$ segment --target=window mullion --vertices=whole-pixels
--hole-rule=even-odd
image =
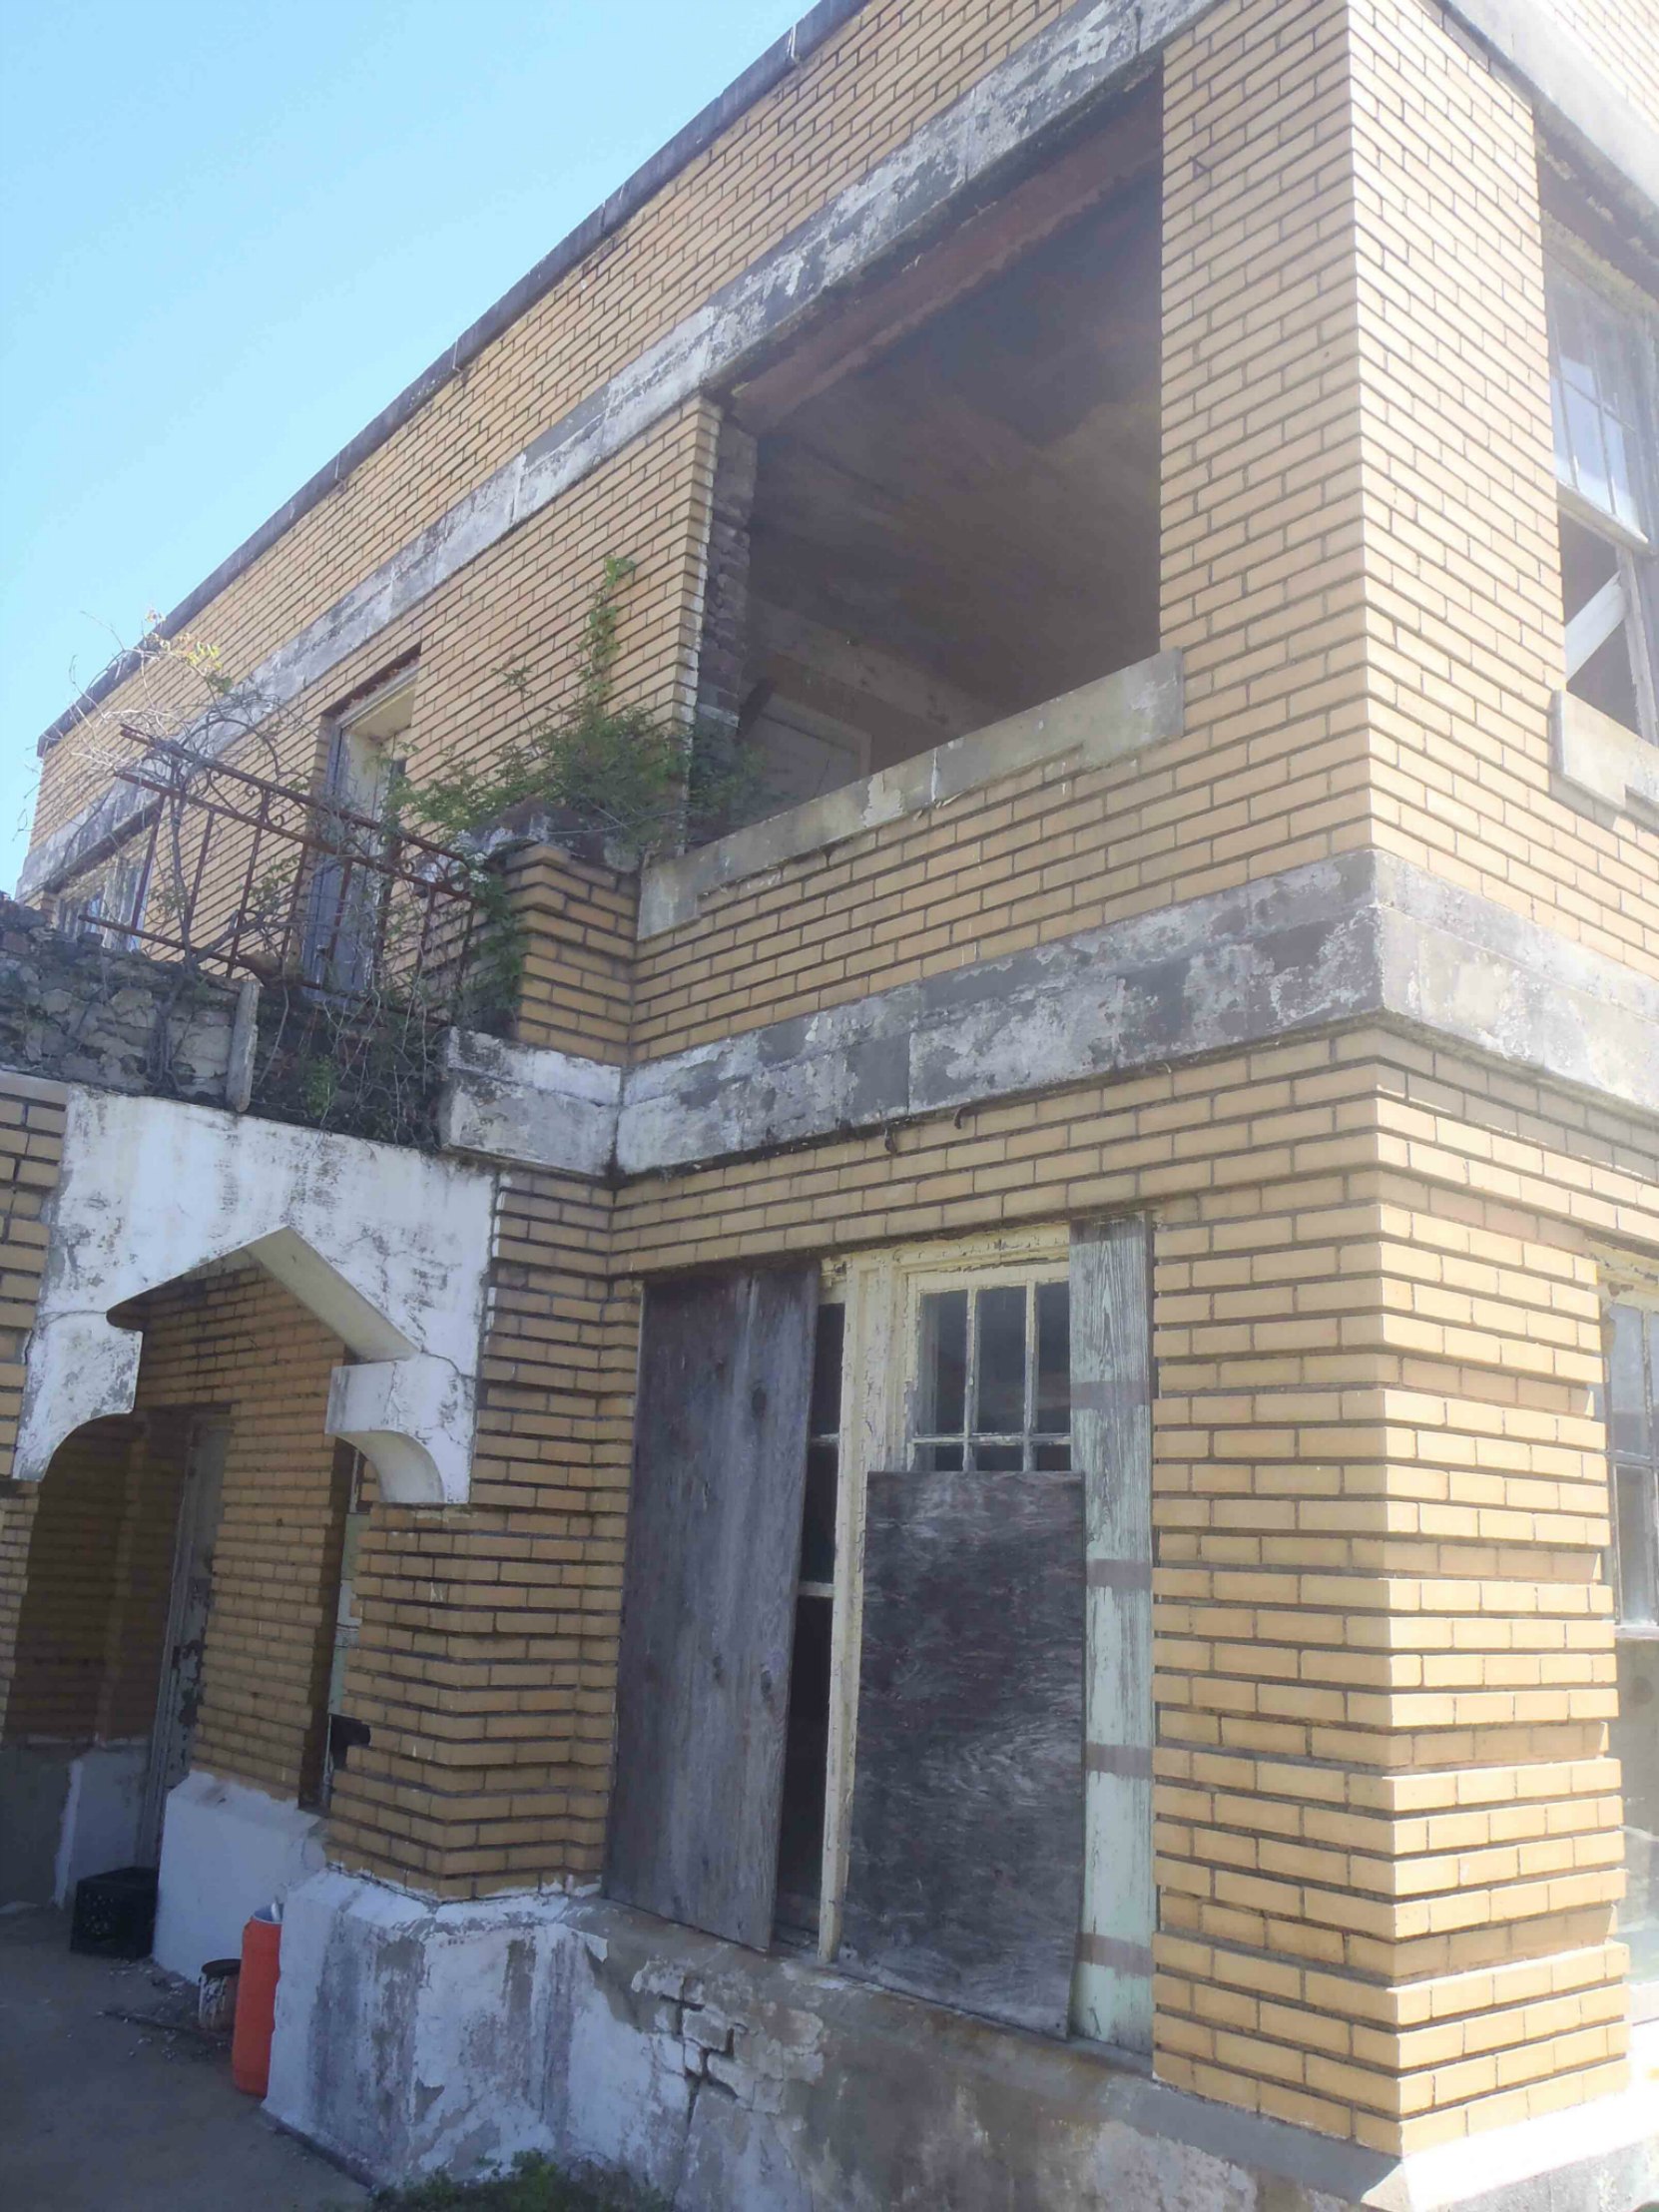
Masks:
[[[979,1296],[977,1290],[969,1289],[966,1303],[965,1384],[963,1406],[963,1472],[974,1471],[977,1466],[973,1440],[977,1422],[979,1386]]]
[[[1025,1353],[1021,1466],[1029,1472],[1033,1463],[1033,1446],[1032,1439],[1036,1424],[1037,1351],[1037,1288],[1034,1281],[1026,1284],[1024,1317],[1025,1321]]]
[[[1618,552],[1619,572],[1625,609],[1624,628],[1636,699],[1639,733],[1650,742],[1659,743],[1659,688],[1654,669],[1653,622],[1659,595],[1651,586],[1652,561],[1645,562],[1626,547]]]
[[[1565,633],[1565,656],[1568,679],[1577,675],[1587,661],[1627,623],[1630,607],[1626,572],[1631,557],[1620,549],[1616,573],[1601,586],[1567,623]]]

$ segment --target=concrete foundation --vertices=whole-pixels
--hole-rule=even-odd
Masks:
[[[165,1969],[193,1978],[211,1957],[240,1955],[244,1924],[255,1912],[279,1900],[321,1866],[320,1817],[246,1785],[201,1772],[190,1774],[169,1796],[164,1823],[154,1956]]]
[[[1110,2205],[1146,2212],[1614,2212],[1659,2191],[1651,2088],[1398,2163],[1189,2096],[1124,2070],[1090,2045],[1047,2041],[864,1986],[803,1960],[762,1956],[593,1899],[537,1898],[439,1907],[331,1870],[291,1892],[286,1908],[269,2112],[366,2177],[398,2182],[443,2168],[462,2172],[530,2150],[627,2169],[683,2212],[989,2212]]]
[[[69,1743],[17,1743],[0,1748],[0,1904],[67,1904],[81,1878],[134,1863],[148,1753],[147,1741],[88,1746]]]

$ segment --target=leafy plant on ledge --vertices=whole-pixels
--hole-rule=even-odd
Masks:
[[[643,705],[618,705],[615,696],[619,596],[636,575],[636,564],[627,557],[608,556],[584,625],[573,695],[551,714],[532,704],[530,674],[521,666],[503,671],[501,681],[520,703],[523,732],[487,766],[397,782],[391,803],[395,816],[450,843],[534,825],[589,856],[628,866],[663,847],[701,836],[741,812],[755,785],[755,761],[722,724],[680,721]]]

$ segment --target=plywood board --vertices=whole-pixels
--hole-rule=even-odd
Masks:
[[[1084,1579],[1082,1478],[1071,1472],[943,1474],[873,1472],[866,1479],[861,1651],[850,1841],[839,1962],[886,1985],[1048,2033],[1064,2033],[1081,1905]]]

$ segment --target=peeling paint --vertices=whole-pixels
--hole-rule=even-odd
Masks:
[[[27,1346],[15,1478],[38,1480],[62,1438],[88,1420],[132,1407],[141,1338],[109,1323],[110,1310],[212,1261],[243,1255],[260,1263],[341,1338],[360,1363],[334,1370],[327,1430],[357,1444],[376,1465],[389,1496],[405,1503],[454,1502],[466,1498],[495,1190],[492,1174],[414,1151],[182,1104],[69,1088],[61,1179],[46,1205],[47,1261],[34,1330]]]
[[[1485,2193],[1501,2174],[1502,2138],[1484,2137],[1460,2175],[1440,2152],[1401,2164],[1344,2142],[1209,2103],[1120,2068],[1093,2046],[1032,2036],[892,1994],[800,1958],[761,1955],[596,1899],[543,1896],[439,1906],[333,1870],[294,1889],[287,1900],[269,2110],[276,2119],[381,2182],[474,2168],[530,2151],[627,2170],[681,2212],[1021,2212],[1033,2207],[1108,2205],[1149,2212],[1421,2212],[1477,2194],[1485,2212],[1595,2212],[1659,2186],[1659,2148],[1649,2140],[1640,2094],[1509,2131],[1535,2180]]]

